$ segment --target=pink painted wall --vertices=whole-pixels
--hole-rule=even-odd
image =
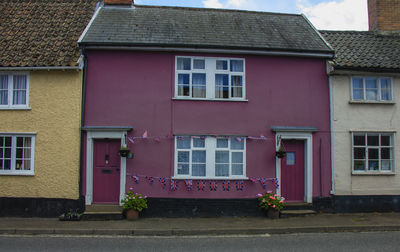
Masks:
[[[86,97],[84,126],[133,126],[134,130],[129,133],[130,136],[141,136],[146,129],[150,136],[166,136],[170,133],[177,134],[240,134],[254,136],[264,135],[269,139],[265,141],[247,140],[246,175],[250,177],[275,177],[274,134],[269,126],[313,126],[320,130],[313,135],[313,196],[328,196],[331,186],[328,79],[325,72],[325,62],[321,59],[314,59],[283,57],[230,55],[234,57],[245,58],[246,73],[246,97],[249,102],[185,101],[172,99],[174,95],[174,64],[176,55],[186,55],[195,56],[196,54],[155,53],[122,51],[87,51],[88,65],[86,88]],[[129,145],[136,158],[127,160],[127,173],[170,178],[174,173],[174,140],[163,139],[158,143],[151,140],[139,141]],[[234,186],[235,181],[231,181],[231,191],[223,191],[221,181],[216,192],[210,192],[208,185],[205,191],[197,191],[194,180],[193,191],[186,191],[183,181],[179,182],[179,191],[172,191],[162,188],[157,181],[152,185],[143,180],[137,185],[127,176],[127,190],[133,186],[135,192],[140,192],[152,197],[211,198],[254,198],[257,193],[265,191],[259,183],[245,182],[243,191],[237,191]],[[228,57],[226,55],[203,55]]]

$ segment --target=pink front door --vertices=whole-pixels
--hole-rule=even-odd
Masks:
[[[118,153],[121,145],[121,140],[113,140],[106,139],[102,140],[94,140],[94,154],[93,177],[93,203],[119,203],[120,183],[120,157]]]
[[[294,140],[283,140],[282,143],[286,152],[286,157],[281,159],[281,195],[289,202],[304,202],[305,196],[305,187],[304,152],[304,141]]]

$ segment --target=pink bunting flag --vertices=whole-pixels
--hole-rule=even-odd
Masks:
[[[148,132],[146,129],[142,136],[143,139],[147,139],[148,137]]]

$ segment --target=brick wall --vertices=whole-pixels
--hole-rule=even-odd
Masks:
[[[369,29],[371,31],[400,31],[400,0],[368,0]]]

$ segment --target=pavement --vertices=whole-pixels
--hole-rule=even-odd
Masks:
[[[142,218],[136,221],[120,220],[96,221],[89,220],[73,221],[60,221],[55,218],[18,218],[4,217],[0,218],[0,235],[55,235],[116,235],[139,236],[186,236],[209,235],[246,235],[269,234],[302,233],[337,232],[356,232],[379,231],[400,231],[400,213],[396,212],[390,213],[366,213],[328,214],[324,213],[295,217],[276,219],[269,219],[265,217],[230,217],[196,218]]]

